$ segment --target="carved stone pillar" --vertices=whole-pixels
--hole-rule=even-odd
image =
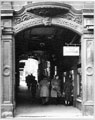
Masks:
[[[95,87],[94,82],[94,48],[93,50],[94,46],[94,35],[93,31],[94,27],[93,28],[94,22],[93,13],[93,9],[83,9],[83,22],[84,32],[82,38],[82,42],[81,40],[82,44],[81,43],[82,47],[82,79],[83,95],[83,115],[93,115],[94,113],[94,87]]]
[[[1,64],[2,62],[1,70],[2,68],[1,83],[1,117],[5,118],[6,117],[13,117],[14,103],[13,104],[14,100],[13,97],[14,97],[13,82],[14,81],[13,78],[13,74],[12,74],[14,70],[13,69],[13,42],[14,39],[13,38],[12,24],[12,20],[13,12],[11,8],[11,4],[12,3],[8,2],[5,9],[1,11],[1,17],[3,30],[2,28],[2,35],[1,44],[2,48],[1,49],[2,55]],[[5,5],[4,2],[3,4]],[[7,9],[8,6],[8,11]],[[10,10],[9,8],[10,6]]]

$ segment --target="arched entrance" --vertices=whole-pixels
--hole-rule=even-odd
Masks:
[[[7,113],[9,114],[7,116],[11,116],[13,115],[13,111],[15,108],[15,94],[14,90],[16,85],[15,80],[17,83],[15,76],[15,62],[18,66],[18,59],[16,54],[16,57],[14,53],[16,50],[16,53],[20,55],[24,53],[22,52],[29,51],[35,51],[36,43],[37,42],[32,42],[34,38],[34,41],[38,40],[41,41],[36,44],[40,47],[38,48],[43,47],[41,49],[36,48],[36,52],[43,49],[44,45],[47,45],[44,50],[44,52],[46,48],[49,51],[53,46],[57,47],[61,46],[59,50],[59,47],[57,52],[55,48],[50,51],[51,57],[57,56],[57,59],[59,59],[60,63],[62,63],[62,60],[63,54],[62,54],[64,46],[70,45],[70,46],[74,45],[78,45],[79,48],[80,40],[82,44],[81,48],[82,58],[83,59],[83,57],[86,52],[86,50],[82,50],[86,44],[85,42],[81,40],[81,36],[83,32],[82,25],[82,13],[81,9],[80,11],[75,10],[70,6],[66,4],[53,3],[46,2],[48,3],[42,3],[34,4],[27,6],[23,7],[23,9],[17,12],[14,12],[13,27],[14,34],[15,36],[14,38],[8,33],[9,40],[7,40],[7,36],[3,35],[2,39],[4,47],[3,48],[4,56],[3,56],[6,60],[3,61],[4,67],[4,71],[3,69],[4,74],[3,78],[4,80],[3,84],[5,85],[5,82],[7,78],[9,81],[9,85],[7,86],[11,86],[10,89],[7,88],[9,87],[3,88],[4,93],[3,94],[5,93],[4,98],[2,99],[4,104],[2,104],[2,117],[6,116]],[[81,109],[83,111],[84,115],[87,108],[88,110],[88,106],[92,105],[92,95],[90,94],[92,89],[92,84],[89,80],[92,79],[93,73],[92,67],[93,63],[92,64],[93,60],[89,59],[91,58],[93,59],[91,55],[92,51],[92,38],[91,37],[90,41],[87,42],[87,46],[90,46],[87,50],[89,54],[88,56],[87,65],[85,65],[85,63],[86,59],[83,60],[82,66],[82,72],[85,74],[82,76],[82,81],[85,77],[85,84],[83,84],[82,82],[83,87],[82,91],[83,91],[83,96],[82,100],[78,99],[77,98],[77,94],[78,93],[74,92],[74,105]],[[76,75],[77,69],[80,78],[80,71],[81,65],[79,60],[79,63],[77,67],[77,63],[74,67],[75,62],[78,63],[77,56],[76,58],[69,61],[69,57],[65,58],[64,56],[63,60],[65,64],[68,59],[69,66],[64,65],[63,68],[61,67],[58,72],[64,72],[64,77],[66,74],[69,67],[72,74],[72,69],[74,70]],[[90,92],[87,91],[87,90],[85,85],[86,83],[89,88]],[[86,77],[84,75],[86,75],[89,83],[86,82]],[[86,74],[85,69],[87,66],[87,74]],[[74,87],[75,92],[78,87]],[[48,41],[52,41],[52,45],[51,47],[51,42],[46,42]],[[44,38],[44,36],[46,40],[45,43],[43,38]],[[7,57],[7,53],[8,54],[10,53],[9,57]],[[7,90],[9,90],[9,94],[7,94]],[[5,107],[7,102],[8,102],[7,107]],[[61,56],[57,54],[60,52]],[[71,65],[70,61],[74,64]],[[59,67],[63,65],[63,64],[60,64]],[[73,82],[77,85],[76,81]],[[27,44],[31,46],[27,47]],[[88,101],[86,105],[85,101]],[[30,42],[27,42],[27,38],[28,40]],[[22,42],[23,44],[24,42],[24,48],[23,46]],[[90,108],[92,111],[92,106]],[[66,37],[65,33],[66,34],[68,35]],[[12,45],[12,48],[9,47]],[[62,79],[62,73],[60,76],[61,76]],[[87,93],[86,96],[84,93]],[[59,43],[60,41],[60,45],[58,45]],[[13,53],[12,55],[11,57],[11,53]],[[56,55],[53,53],[57,53]],[[62,37],[57,37],[60,36]],[[10,40],[12,39],[13,41]],[[16,62],[14,61],[17,60]],[[62,69],[65,68],[64,70]],[[87,99],[84,98],[86,97]]]
[[[64,47],[73,47],[78,48],[77,47],[81,48],[81,43],[80,45],[82,30],[82,20],[81,11],[79,12],[77,16],[71,14],[69,6],[66,8],[57,8],[57,6],[54,7],[56,8],[51,7],[50,9],[50,6],[54,6],[55,5],[51,4],[48,9],[47,7],[48,3],[45,7],[39,8],[34,7],[28,8],[26,8],[25,13],[23,10],[23,12],[16,15],[15,14],[14,25],[14,31],[16,35],[15,40],[16,51],[16,56],[18,56],[17,54],[24,54],[27,50],[27,54],[30,50],[32,55],[31,56],[35,57],[39,56],[39,52],[44,52],[44,54],[37,59],[40,59],[40,62],[42,61],[46,62],[49,61],[51,65],[50,70],[50,76],[47,76],[52,80],[55,74],[58,74],[60,76],[61,82],[61,94],[64,90],[64,87],[66,83],[66,82],[62,80],[70,76],[71,75],[73,80],[72,81],[72,86],[73,88],[72,93],[72,99],[74,99],[71,104],[78,107],[78,105],[76,105],[77,101],[76,102],[77,94],[82,94],[80,92],[80,87],[82,86],[79,86],[78,91],[79,89],[79,93],[76,93],[75,89],[76,90],[77,89],[76,84],[77,70],[77,66],[81,66],[81,62],[79,60],[79,56],[82,56],[80,55],[71,57],[67,55],[66,57],[63,52],[64,51]],[[44,62],[40,63],[39,67],[38,81],[40,82],[42,78],[43,73],[43,71],[45,75],[45,70],[48,68],[43,68]],[[79,107],[81,110],[82,102],[78,103],[80,107]],[[21,16],[19,15],[23,13],[23,15]],[[42,5],[40,2],[39,6]],[[78,84],[79,85],[80,83],[80,79]],[[66,73],[66,77],[65,75],[62,75]],[[73,87],[73,85],[74,84],[75,87]],[[81,69],[81,67],[78,68]],[[57,69],[57,70],[54,69],[58,68]],[[34,51],[34,56],[33,54]],[[73,77],[74,75],[74,79]],[[74,98],[73,96],[74,94]]]
[[[25,59],[27,60],[29,56],[36,58],[40,63],[38,68],[39,73],[38,74],[38,84],[39,84],[42,78],[43,74],[50,78],[50,83],[54,76],[54,75],[58,74],[60,76],[61,84],[60,89],[61,87],[61,95],[64,91],[64,87],[67,82],[63,81],[71,76],[72,76],[72,81],[71,79],[72,85],[72,101],[71,105],[76,107],[76,100],[77,94],[75,90],[76,88],[75,81],[76,83],[77,69],[81,69],[81,66],[79,62],[80,55],[78,53],[77,57],[76,55],[72,56],[68,55],[64,55],[63,50],[64,52],[64,47],[68,48],[69,49],[70,47],[77,48],[81,48],[80,42],[81,38],[81,36],[74,32],[70,30],[60,26],[53,26],[55,25],[48,26],[44,26],[40,25],[42,26],[38,26],[31,28],[30,28],[17,34],[15,38],[15,42],[16,50],[15,48],[16,54],[16,64],[18,64],[19,56],[22,54],[24,54],[23,59]],[[22,101],[20,101],[22,103],[23,99],[26,99],[22,97],[20,99],[21,91],[17,93],[17,89],[16,92],[18,95],[17,102],[18,100],[17,104],[21,104],[19,102],[19,101],[22,98]],[[59,105],[62,104],[63,104],[64,107],[64,98],[60,97]],[[16,78],[17,83],[20,83],[20,80],[18,79],[17,78],[19,78],[19,73],[17,77]],[[30,100],[27,100],[27,102],[32,101],[32,99],[30,95]],[[17,65],[16,66],[17,70],[16,73],[19,72]],[[49,105],[51,105],[54,103],[51,104],[51,100],[49,100]],[[37,104],[38,104],[40,100],[41,99],[37,100]],[[50,67],[48,67],[48,62],[50,63]],[[19,112],[19,105],[18,106],[17,108]],[[26,91],[22,91],[22,95],[24,92]],[[24,102],[24,107],[25,105],[25,100]],[[31,110],[32,108],[32,103],[31,105]],[[24,55],[27,53],[27,56]],[[73,83],[74,85],[75,87],[73,87]],[[52,99],[51,95],[50,98],[51,99]],[[80,105],[81,107],[81,103],[79,103]],[[26,92],[28,90],[27,88]],[[31,32],[31,36],[30,34]],[[71,46],[70,44],[71,42]],[[48,70],[49,68],[49,72]],[[66,76],[65,74],[66,72]],[[74,98],[73,96],[74,94]],[[78,84],[79,86],[79,83]],[[79,91],[79,88],[78,89]],[[28,99],[28,96],[27,97]]]

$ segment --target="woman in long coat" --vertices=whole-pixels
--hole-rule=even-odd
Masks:
[[[40,96],[42,100],[42,104],[44,104],[48,102],[49,96],[49,89],[50,81],[49,83],[48,78],[44,77],[46,78],[43,78],[43,80],[41,80],[39,84],[40,86]]]
[[[60,80],[58,76],[54,76],[56,77],[53,79],[52,78],[51,85],[51,97],[53,101],[53,102],[57,102],[57,97],[60,97],[57,95],[61,95],[60,88]]]

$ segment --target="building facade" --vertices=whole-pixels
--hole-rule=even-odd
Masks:
[[[85,2],[81,1],[79,3],[75,2],[67,2],[63,1],[57,2],[52,1],[52,2],[22,2],[12,2],[14,1],[7,2],[9,1],[3,2],[2,0],[1,5],[1,29],[0,50],[0,87],[1,91],[0,96],[1,101],[0,106],[1,114],[0,114],[2,118],[13,117],[15,116],[16,104],[15,95],[16,93],[15,88],[16,84],[15,69],[16,60],[15,51],[15,44],[17,40],[16,37],[19,33],[28,29],[37,27],[41,25],[45,27],[52,26],[52,25],[57,26],[68,29],[79,35],[81,38],[80,45],[81,43],[81,63],[82,83],[81,81],[82,87],[82,94],[81,99],[77,96],[75,91],[74,94],[75,107],[76,107],[82,110],[83,116],[92,115],[94,115],[95,99],[94,100],[95,92],[95,59],[94,61],[95,56],[94,47],[95,49],[94,32],[94,1],[89,2]],[[77,87],[74,87],[74,88],[76,92]],[[75,84],[77,84],[75,80]]]

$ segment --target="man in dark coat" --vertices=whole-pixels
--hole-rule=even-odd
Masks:
[[[28,88],[28,90],[30,90],[31,84],[31,75],[27,75],[29,76],[26,76],[26,81]]]
[[[36,94],[37,82],[35,79],[34,75],[32,79],[31,89],[32,97],[35,99]]]
[[[64,87],[65,97],[65,104],[68,105],[69,105],[72,99],[71,94],[72,96],[72,85],[71,80],[67,80]]]

